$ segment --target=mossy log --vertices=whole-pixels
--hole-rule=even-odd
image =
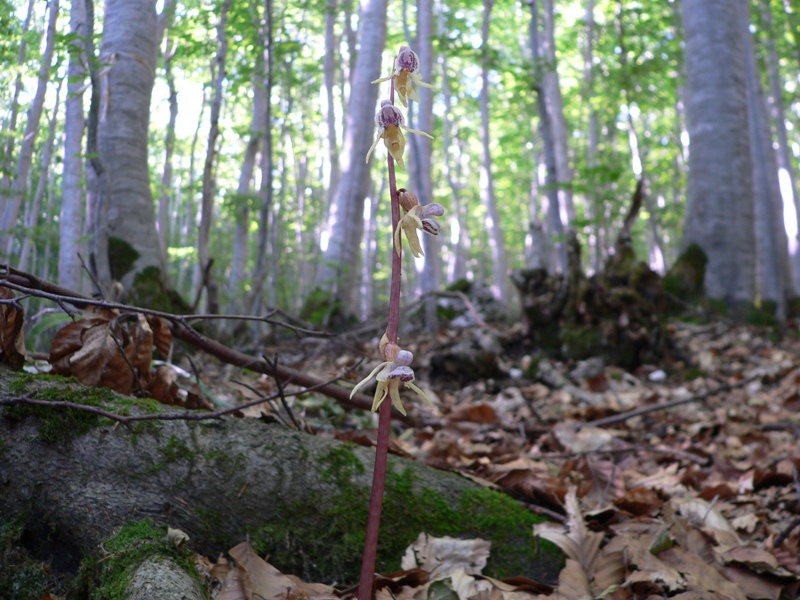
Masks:
[[[89,558],[102,559],[101,544],[122,526],[147,519],[188,533],[192,550],[214,557],[247,539],[278,568],[313,582],[355,583],[359,571],[374,453],[373,449],[302,433],[252,418],[193,422],[174,420],[136,422],[133,431],[96,415],[72,409],[16,404],[0,408],[0,522],[21,522],[25,531],[17,540],[32,557],[51,562],[51,567],[68,578]],[[410,460],[391,456],[377,569],[385,574],[398,568],[403,551],[422,531],[439,536],[483,537],[494,543],[488,573],[501,576],[524,575],[540,579],[557,575],[559,557],[553,554],[543,557],[530,528],[538,519],[508,496],[484,489],[457,474],[435,470]],[[25,375],[0,368],[0,400],[24,397],[89,404],[122,414],[174,412],[174,408],[116,395],[110,391],[84,387],[63,378]]]

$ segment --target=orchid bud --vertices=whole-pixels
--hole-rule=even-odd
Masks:
[[[398,191],[398,199],[401,205],[406,212],[409,212],[414,207],[419,205],[418,197],[414,193],[409,191],[404,188],[400,188]]]

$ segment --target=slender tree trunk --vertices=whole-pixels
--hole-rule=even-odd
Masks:
[[[3,143],[2,162],[0,162],[0,170],[2,174],[0,181],[0,215],[2,215],[7,199],[7,193],[11,184],[10,174],[12,170],[14,149],[16,136],[17,120],[19,112],[19,96],[23,87],[22,74],[22,67],[26,58],[28,33],[33,14],[34,0],[29,0],[26,14],[21,33],[21,39],[16,61],[17,71],[12,98],[9,109],[9,116],[3,123],[2,132],[5,139]]]
[[[26,208],[25,226],[27,231],[24,235],[19,261],[19,270],[28,271],[28,263],[35,238],[33,231],[39,221],[43,199],[46,193],[50,178],[52,152],[56,137],[62,81],[58,81],[55,103],[50,120],[47,139],[43,146],[37,187],[34,194],[32,203]]]
[[[332,293],[340,300],[345,311],[351,311],[358,305],[355,301],[355,291],[359,288],[357,284],[360,246],[364,227],[363,214],[364,202],[369,184],[369,167],[364,161],[375,134],[374,121],[378,88],[370,83],[381,75],[381,58],[386,39],[386,0],[364,0],[360,16],[360,48],[353,73],[350,98],[347,108],[345,134],[342,152],[341,179],[334,195],[333,206],[329,222],[329,240],[315,282],[319,288]]]
[[[185,247],[190,246],[191,235],[196,229],[196,218],[195,201],[196,171],[195,164],[197,152],[205,111],[208,104],[208,99],[204,88],[200,112],[190,148],[189,159],[187,194],[185,194],[184,210],[180,212],[184,215],[184,222],[180,232],[180,246]],[[179,270],[177,286],[179,290],[185,290],[189,273],[194,271],[194,264],[184,263]]]
[[[80,240],[83,222],[85,194],[82,183],[83,173],[83,143],[85,123],[83,108],[83,89],[85,78],[85,63],[87,59],[85,48],[85,38],[88,34],[86,19],[85,0],[71,0],[70,31],[75,38],[70,42],[67,90],[67,98],[65,103],[62,195],[60,219],[58,284],[68,289],[81,291],[81,266],[78,254],[81,246]]]
[[[211,225],[213,220],[216,189],[214,173],[219,133],[219,122],[223,98],[223,86],[226,76],[226,63],[228,42],[225,30],[231,0],[224,0],[221,7],[217,27],[218,48],[214,62],[214,77],[210,116],[210,125],[202,181],[200,221],[197,244],[198,252],[198,262],[196,276],[196,286],[205,285],[208,293],[207,300],[209,312],[218,312],[218,300],[214,296],[214,285],[211,269],[208,268],[210,256],[209,249]],[[204,273],[209,278],[203,282]]]
[[[164,163],[161,180],[156,223],[160,248],[163,254],[162,259],[165,265],[169,264],[168,258],[169,238],[169,212],[170,198],[172,194],[173,160],[176,136],[176,126],[178,110],[177,92],[174,75],[172,71],[172,59],[177,48],[175,41],[170,39],[169,32],[174,20],[175,6],[175,0],[167,0],[158,18],[158,38],[160,47],[166,35],[166,42],[163,47],[162,54],[164,73],[168,88],[169,116],[164,145]]]
[[[0,221],[0,252],[4,251],[10,256],[12,252],[14,239],[13,230],[16,224],[21,204],[28,191],[28,181],[33,157],[33,153],[49,80],[55,43],[57,21],[59,13],[59,0],[50,0],[48,7],[50,11],[46,35],[45,49],[41,59],[36,91],[27,114],[27,122],[17,161],[15,173]]]
[[[686,48],[687,87],[686,100],[687,129],[690,137],[689,172],[686,215],[684,231],[684,246],[695,243],[703,249],[708,259],[705,274],[705,290],[710,298],[723,300],[733,308],[753,302],[755,290],[755,255],[753,176],[747,113],[747,95],[745,75],[745,54],[737,13],[727,0],[682,0],[682,9]]]
[[[99,61],[95,51],[94,40],[94,0],[85,0],[87,31],[85,39],[85,46],[92,91],[87,121],[86,142],[86,216],[85,227],[88,240],[87,244],[89,267],[94,279],[101,287],[95,291],[104,295],[108,292],[112,279],[108,248],[109,174],[103,165],[104,161],[99,149],[100,100],[108,89],[108,82],[105,76],[101,77],[96,65]]]
[[[253,87],[253,99],[252,118],[250,128],[250,135],[243,159],[238,183],[235,212],[235,231],[233,243],[233,250],[228,287],[230,311],[237,312],[243,308],[240,298],[243,291],[241,287],[246,275],[250,219],[250,208],[253,178],[258,153],[259,143],[263,135],[267,99],[263,85],[264,76],[263,72],[259,72],[254,76]],[[259,68],[263,70],[263,63]]]
[[[323,62],[325,96],[326,100],[325,107],[325,118],[327,130],[327,145],[329,168],[327,180],[327,196],[326,209],[329,210],[332,205],[333,196],[338,185],[340,175],[339,152],[336,129],[336,116],[334,102],[334,82],[337,71],[338,56],[337,39],[334,32],[337,10],[337,0],[327,0],[325,16],[325,54]]]
[[[556,146],[553,121],[552,107],[548,102],[545,83],[544,85],[545,72],[542,65],[546,60],[542,39],[542,35],[539,29],[539,9],[537,0],[532,0],[530,4],[531,18],[529,29],[531,48],[534,64],[534,83],[537,94],[537,106],[539,117],[539,130],[542,141],[545,171],[544,186],[547,190],[543,204],[544,213],[547,217],[549,233],[560,240],[564,239],[564,230],[558,184],[559,179],[556,155]],[[567,262],[566,245],[562,240],[556,243],[559,265],[562,272],[567,273]]]
[[[762,41],[766,50],[766,62],[769,81],[769,104],[772,121],[777,137],[777,164],[781,179],[780,183],[784,207],[790,208],[784,213],[789,215],[794,207],[795,218],[794,222],[785,222],[787,233],[791,232],[788,241],[795,286],[795,292],[800,292],[800,198],[798,192],[796,173],[788,139],[782,81],[780,71],[780,66],[775,44],[772,11],[769,0],[762,0],[760,4],[763,34]]]
[[[480,184],[482,201],[486,209],[486,223],[492,258],[493,293],[501,303],[507,304],[509,300],[509,280],[507,270],[507,261],[504,237],[495,195],[490,148],[489,83],[489,26],[494,0],[483,0],[483,11],[481,41],[481,89],[479,97],[481,120],[481,144],[482,148],[480,168]]]
[[[263,48],[265,69],[264,88],[267,99],[264,116],[264,143],[261,155],[261,175],[259,221],[256,262],[253,285],[247,304],[247,310],[253,314],[258,314],[263,304],[263,289],[267,276],[269,262],[268,249],[269,243],[270,221],[273,211],[273,167],[274,163],[272,106],[270,101],[274,83],[274,55],[273,4],[272,0],[264,0],[264,44]]]
[[[756,59],[750,26],[749,0],[738,0],[739,28],[745,56],[745,70],[747,89],[748,117],[755,200],[756,241],[758,253],[758,280],[761,299],[775,304],[777,317],[782,321],[786,314],[786,302],[793,295],[794,287],[789,259],[787,238],[783,218],[783,206],[778,178],[778,170],[767,109],[761,86],[761,79]]]
[[[542,56],[544,60],[544,70],[542,78],[542,82],[551,122],[558,186],[559,207],[562,213],[562,222],[568,225],[575,219],[575,211],[572,192],[570,188],[572,181],[572,171],[569,163],[568,146],[569,135],[563,110],[563,102],[558,75],[555,40],[554,8],[552,0],[542,0],[543,9],[542,50]]]
[[[425,257],[422,278],[422,292],[428,294],[425,303],[425,327],[430,332],[438,330],[437,299],[432,293],[440,289],[442,274],[440,251],[441,240],[432,236],[423,236]],[[415,50],[418,54],[420,62],[420,72],[424,80],[433,84],[433,13],[432,0],[419,0],[417,4],[417,40]],[[422,136],[414,136],[414,153],[411,164],[414,169],[414,184],[421,204],[433,203],[432,150],[432,140]],[[418,118],[418,129],[429,133],[433,131],[433,91],[424,87],[419,90],[420,100]]]
[[[583,80],[584,104],[588,110],[586,129],[586,148],[587,166],[591,174],[592,180],[595,180],[596,159],[598,144],[598,125],[596,112],[592,101],[594,94],[594,39],[595,35],[594,0],[586,0],[584,32],[585,38],[583,72]],[[596,272],[600,270],[602,263],[602,252],[600,242],[600,224],[601,198],[596,189],[588,192],[586,196],[586,210],[588,219],[591,223],[588,242],[589,264],[592,271]]]

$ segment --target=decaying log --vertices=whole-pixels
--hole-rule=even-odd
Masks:
[[[160,421],[137,423],[133,432],[89,413],[21,404],[0,407],[0,523],[15,520],[25,524],[24,544],[49,549],[60,558],[58,568],[73,574],[83,557],[97,553],[101,543],[122,525],[148,518],[188,533],[191,549],[213,557],[247,539],[278,568],[310,581],[348,583],[357,578],[374,453],[373,449],[302,433],[255,419],[227,419],[208,422]],[[494,543],[489,571],[502,576],[521,575],[537,578],[558,573],[557,556],[544,559],[536,553],[530,526],[537,518],[506,496],[485,489],[453,473],[437,471],[408,459],[391,456],[378,567],[384,574],[397,568],[404,548],[423,530],[430,534],[488,538]],[[0,399],[27,397],[95,404],[109,410],[131,414],[172,409],[148,400],[135,400],[101,389],[84,387],[64,379],[16,373],[3,367],[0,371]]]

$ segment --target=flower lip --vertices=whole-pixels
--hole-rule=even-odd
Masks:
[[[397,366],[392,370],[385,376],[388,379],[398,379],[403,382],[414,381],[415,378],[413,370],[408,366],[404,366],[400,365],[402,366]]]
[[[410,351],[406,350],[400,350],[397,354],[394,360],[394,364],[398,366],[408,367],[413,361],[413,355]]]
[[[412,73],[416,72],[419,68],[419,59],[416,53],[407,45],[403,45],[400,49],[397,58],[396,67],[396,71],[406,70]]]
[[[404,126],[404,115],[388,100],[383,100],[379,111],[377,112],[375,120],[378,127],[384,130],[391,125],[402,127]]]
[[[438,235],[440,229],[438,223],[432,219],[426,218],[422,220],[422,229],[427,233],[431,235]]]

